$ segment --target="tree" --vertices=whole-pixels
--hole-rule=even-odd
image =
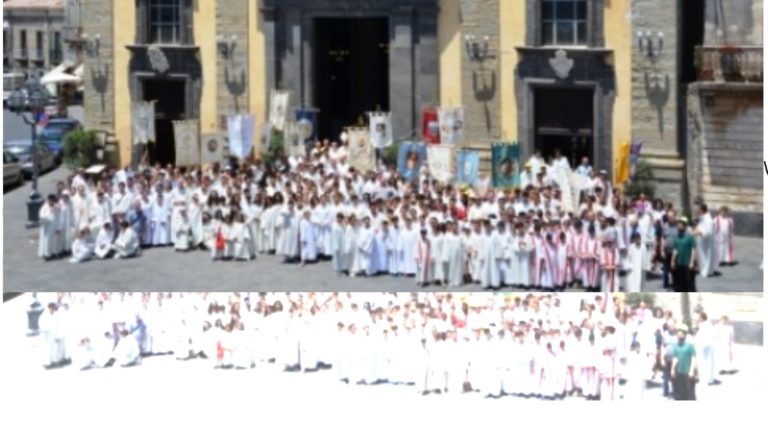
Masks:
[[[90,166],[96,161],[97,136],[95,131],[91,130],[76,130],[71,132],[64,137],[63,150],[63,161],[69,168],[73,170]]]
[[[637,197],[642,193],[649,197],[654,197],[655,191],[654,176],[653,169],[650,163],[644,159],[640,159],[637,164],[637,171],[633,179],[626,185],[625,193],[627,197]]]

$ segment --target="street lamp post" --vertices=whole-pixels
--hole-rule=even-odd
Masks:
[[[41,112],[45,107],[49,100],[49,95],[46,89],[40,83],[38,79],[30,78],[26,84],[26,88],[29,99],[29,105],[31,109],[31,117],[24,116],[25,102],[25,95],[18,89],[14,90],[9,97],[8,104],[10,110],[19,115],[26,124],[31,127],[32,163],[32,189],[27,204],[28,216],[27,227],[35,227],[39,225],[39,213],[44,201],[38,190],[39,163],[36,126],[37,122],[37,114]]]

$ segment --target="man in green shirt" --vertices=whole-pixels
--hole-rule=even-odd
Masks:
[[[673,393],[675,400],[695,400],[695,388],[697,364],[696,360],[695,347],[686,341],[686,330],[682,327],[677,330],[677,336],[678,342],[674,349],[674,356],[671,369],[671,375],[673,382]]]
[[[694,284],[696,256],[696,241],[686,227],[687,219],[681,217],[677,222],[678,235],[675,241],[674,250],[672,254],[671,265],[673,272],[673,278],[675,291],[680,292],[688,292],[695,291]]]

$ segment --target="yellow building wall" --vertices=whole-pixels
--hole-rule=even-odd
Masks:
[[[114,63],[113,72],[115,113],[114,126],[114,132],[119,144],[118,163],[122,166],[130,163],[132,142],[131,99],[129,84],[130,75],[126,72],[129,70],[130,52],[125,46],[135,43],[136,15],[136,7],[133,1],[114,0],[113,7],[113,17]]]
[[[524,1],[511,1],[501,0],[499,13],[500,19],[499,63],[500,85],[500,100],[501,110],[502,140],[518,140],[518,133],[517,106],[515,92],[515,71],[519,58],[518,53],[515,47],[525,45],[526,17]]]
[[[216,81],[217,73],[217,60],[215,5],[215,1],[196,1],[193,12],[194,34],[194,43],[199,46],[200,52],[202,72],[202,83],[200,107],[200,133],[209,133],[218,131],[217,110],[217,85]]]
[[[606,47],[613,50],[613,61],[616,79],[616,95],[614,104],[612,137],[613,141],[613,163],[614,173],[616,173],[619,144],[623,141],[632,141],[632,103],[631,99],[632,73],[631,69],[632,37],[632,28],[629,16],[631,0],[613,0],[605,3],[604,18],[605,26],[604,30]]]
[[[248,14],[249,18],[248,33],[248,87],[249,91],[248,100],[248,105],[250,113],[254,115],[257,124],[261,124],[266,119],[266,70],[265,59],[266,55],[264,34],[262,30],[263,26],[262,14],[260,12],[261,1],[248,1]]]
[[[445,106],[460,106],[462,102],[461,79],[461,64],[462,36],[460,18],[460,9],[459,0],[440,0],[439,8],[438,27],[440,94],[440,101],[433,101]]]

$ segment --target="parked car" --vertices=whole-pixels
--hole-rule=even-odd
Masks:
[[[23,183],[24,179],[24,174],[19,159],[9,152],[5,151],[3,152],[4,168],[3,166],[4,183],[4,187],[11,185],[19,185]]]
[[[18,159],[25,176],[31,177],[33,173],[33,150],[31,140],[15,140],[4,143],[4,151],[8,152]],[[38,164],[39,174],[56,168],[56,156],[45,143],[38,142]]]
[[[57,118],[53,119],[50,119],[38,136],[39,141],[46,144],[56,156],[57,162],[61,161],[63,154],[63,141],[65,136],[70,132],[82,128],[82,126],[78,120],[67,118]]]

